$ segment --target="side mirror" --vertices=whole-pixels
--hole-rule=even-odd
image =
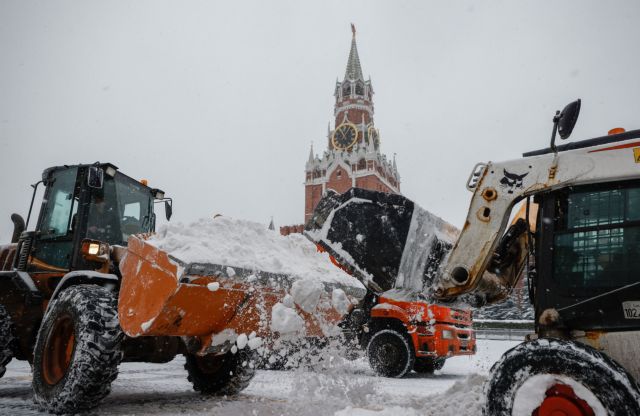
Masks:
[[[563,140],[568,138],[570,136],[579,116],[581,105],[581,100],[579,99],[573,102],[572,102],[566,106],[558,116],[558,133]]]
[[[102,189],[104,181],[104,171],[101,167],[91,166],[88,171],[87,183],[88,187],[96,189]]]
[[[165,202],[165,212],[167,221],[169,221],[172,215],[172,205],[167,199]]]

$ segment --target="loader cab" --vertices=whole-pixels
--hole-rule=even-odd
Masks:
[[[42,181],[45,186],[44,195],[35,231],[31,233],[32,246],[27,268],[29,272],[62,273],[71,270],[95,268],[83,258],[80,252],[82,241],[86,239],[98,240],[113,245],[126,245],[128,237],[133,234],[153,232],[155,227],[154,201],[159,197],[163,197],[162,191],[150,188],[120,172],[112,164],[95,164],[52,167],[44,171]]]
[[[640,180],[594,184],[569,187],[537,196],[541,208],[538,214],[536,260],[538,273],[535,294],[536,323],[543,311],[553,308],[560,314],[560,325],[570,330],[625,330],[640,329],[640,233]]]

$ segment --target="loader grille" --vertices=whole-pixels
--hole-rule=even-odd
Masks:
[[[18,242],[18,251],[16,269],[20,271],[26,271],[28,260],[33,244],[35,233],[33,232],[26,232],[22,233]]]

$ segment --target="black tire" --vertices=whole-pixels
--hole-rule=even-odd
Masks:
[[[516,395],[525,382],[532,377],[548,375],[565,377],[583,385],[603,406],[609,416],[619,416],[640,415],[640,389],[634,380],[625,369],[604,354],[588,346],[576,342],[554,339],[541,339],[521,344],[506,352],[498,362],[491,368],[491,377],[485,385],[484,390],[487,399],[483,411],[485,416],[511,416]]]
[[[435,358],[431,357],[424,357],[422,358],[416,358],[414,366],[414,370],[418,373],[431,374],[437,370],[441,370],[445,364],[446,358],[442,357]]]
[[[372,369],[379,375],[386,377],[400,378],[409,372],[414,367],[415,355],[411,341],[406,334],[393,329],[384,329],[375,333],[371,338],[367,347],[367,355]]]
[[[114,294],[101,287],[93,285],[79,285],[63,290],[49,307],[39,330],[34,350],[33,379],[34,400],[41,409],[58,414],[81,412],[97,406],[110,392],[111,384],[117,376],[122,354],[120,346],[123,336],[118,321],[116,299]]]
[[[256,354],[248,348],[246,348],[233,354],[229,352],[221,356],[199,357],[190,354],[186,355],[186,359],[185,368],[188,373],[188,379],[192,384],[194,390],[206,395],[229,396],[238,394],[248,386],[256,373],[255,367],[257,363],[256,358]]]
[[[6,367],[10,362],[14,356],[13,349],[15,342],[13,323],[11,317],[3,305],[0,304],[0,378],[6,373]]]

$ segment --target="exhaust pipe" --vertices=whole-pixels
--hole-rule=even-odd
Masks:
[[[18,214],[13,214],[11,215],[11,219],[14,225],[14,229],[11,241],[11,243],[16,243],[19,241],[20,235],[24,232],[25,228],[25,222],[23,218]]]

